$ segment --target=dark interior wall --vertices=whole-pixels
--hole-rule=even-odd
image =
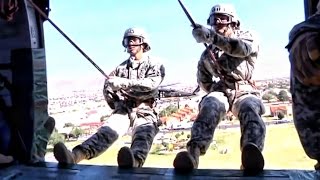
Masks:
[[[317,4],[319,0],[304,0],[304,2],[305,6],[304,4],[305,12],[305,18],[307,18],[311,15],[315,13],[317,9]]]

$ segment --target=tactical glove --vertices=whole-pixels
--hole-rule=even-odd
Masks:
[[[199,43],[207,43],[209,40],[211,36],[212,31],[209,29],[201,25],[197,24],[194,28],[192,32],[193,37],[194,37],[198,44]]]
[[[112,89],[113,91],[117,91],[121,89],[126,89],[130,87],[130,82],[132,81],[126,78],[122,78],[113,76],[112,78],[111,76],[109,80],[108,78],[108,84]]]

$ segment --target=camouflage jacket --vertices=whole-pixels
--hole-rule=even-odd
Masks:
[[[158,95],[158,87],[164,79],[165,75],[165,70],[163,64],[159,60],[155,58],[145,54],[142,59],[138,62],[130,58],[121,63],[109,76],[117,76],[123,78],[127,78],[133,80],[134,85],[127,89],[121,92],[117,92],[117,95],[121,97],[125,95],[127,99],[142,101],[152,98],[156,98]],[[106,80],[104,86],[103,93],[106,100],[111,107],[115,100],[110,93],[112,91],[108,85],[108,80]]]
[[[197,79],[198,83],[203,90],[207,92],[219,91],[226,93],[231,93],[235,88],[235,82],[246,82],[247,80],[251,80],[254,67],[258,55],[259,49],[259,45],[257,40],[250,31],[245,31],[237,30],[233,37],[228,38],[215,33],[212,33],[208,40],[211,44],[210,47],[221,69],[219,73],[218,69],[207,50],[202,53],[201,57],[198,63],[197,74]],[[221,78],[219,82],[215,82],[212,78],[217,78]]]
[[[296,78],[302,83],[306,85],[320,85],[320,59],[319,55],[320,49],[320,14],[315,14],[304,21],[294,26],[290,32],[289,37],[289,42],[286,47],[290,53],[289,58],[292,65],[291,66],[292,75]]]

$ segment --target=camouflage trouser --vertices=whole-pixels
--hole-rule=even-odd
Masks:
[[[98,156],[108,149],[117,139],[125,134],[128,130],[131,125],[132,127],[132,138],[131,149],[133,153],[135,158],[139,161],[140,165],[142,166],[149,152],[153,142],[154,137],[155,137],[159,130],[157,125],[159,119],[154,110],[145,104],[143,103],[134,109],[128,109],[125,105],[117,106],[115,112],[105,121],[107,121],[97,132],[84,142],[80,145],[77,146],[73,149],[79,149],[85,153],[86,159],[90,159]]]
[[[212,92],[204,97],[199,104],[199,113],[197,118],[195,121],[191,130],[191,138],[187,145],[188,149],[195,147],[199,147],[201,152],[201,156],[205,154],[213,138],[214,132],[221,119],[225,116],[226,112],[229,108],[228,98],[221,92]],[[266,129],[265,125],[261,117],[262,114],[264,114],[265,110],[261,100],[254,95],[248,94],[235,99],[234,103],[232,107],[232,111],[235,116],[239,118],[240,122],[241,130],[241,139],[240,143],[241,147],[246,143],[251,142],[257,145],[260,150],[262,151],[264,144]]]
[[[43,162],[45,161],[45,157],[47,150],[47,146],[51,135],[53,131],[55,124],[55,120],[51,117],[47,117],[49,118],[45,121],[42,121],[43,124],[42,124],[35,129],[34,136],[34,140],[32,148],[32,153],[31,162],[34,163],[39,162]]]
[[[291,89],[293,104],[293,118],[295,126],[299,136],[300,140],[305,151],[308,156],[313,159],[320,160],[320,101],[316,100],[320,95],[320,86],[306,86],[302,84],[295,78],[291,77]]]

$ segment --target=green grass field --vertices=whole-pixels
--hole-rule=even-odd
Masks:
[[[293,124],[284,124],[282,125],[267,126],[267,132],[265,146],[263,153],[265,158],[265,169],[305,169],[312,170],[316,161],[309,159],[302,148]],[[206,155],[200,157],[200,161],[199,168],[204,169],[239,169],[240,165],[240,149],[239,145],[240,141],[240,129],[229,129],[227,130],[216,130],[214,139],[217,140],[219,145],[218,150],[211,148],[207,151]],[[123,146],[123,140],[130,141],[130,137],[124,137],[118,141],[107,151],[98,157],[90,160],[83,161],[79,164],[113,165],[117,165],[116,159],[118,150]],[[168,155],[158,155],[150,154],[145,163],[144,167],[173,167],[172,163],[175,156],[175,153]],[[228,154],[219,154],[219,148],[228,148]],[[71,148],[81,142],[73,142],[71,143],[67,143],[67,146]]]

